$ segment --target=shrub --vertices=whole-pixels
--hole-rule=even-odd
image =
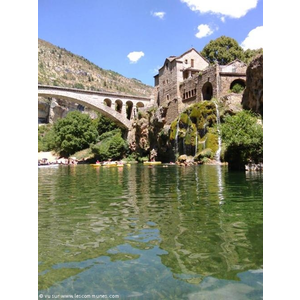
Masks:
[[[234,93],[242,93],[244,90],[244,86],[240,85],[242,84],[236,83],[235,83],[232,88],[231,91]]]
[[[84,84],[79,83],[75,83],[74,86],[74,88],[81,89],[85,90],[84,89],[86,88],[82,85]]]
[[[94,146],[92,146],[92,152],[101,160],[109,160],[107,159],[117,160],[123,158],[128,148],[127,142],[122,138],[121,131],[120,129],[117,129],[110,132],[107,132],[101,135],[99,139],[100,139],[100,143]]]

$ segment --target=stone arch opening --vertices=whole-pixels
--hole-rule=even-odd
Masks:
[[[133,102],[131,101],[127,101],[126,104],[126,116],[128,120],[130,120],[132,116],[133,108]]]
[[[111,107],[112,103],[113,102],[109,99],[107,98],[105,99],[104,100],[104,104],[108,106],[109,107]]]
[[[144,104],[141,102],[137,102],[136,105],[136,109],[134,110],[134,114],[140,111],[139,110],[139,109],[144,107]]]
[[[137,102],[136,106],[137,108],[141,108],[145,106],[144,105],[142,102]]]
[[[139,107],[144,107],[144,103],[140,102],[137,102],[136,106]]]
[[[122,113],[123,102],[120,100],[116,100],[115,103],[115,110],[120,113]]]
[[[245,80],[241,79],[237,79],[233,81],[232,81],[230,85],[230,90],[236,93],[242,92],[245,88],[246,87],[246,83]]]
[[[213,87],[211,83],[210,82],[206,82],[203,86],[202,88],[202,92],[203,100],[211,100],[213,95]]]

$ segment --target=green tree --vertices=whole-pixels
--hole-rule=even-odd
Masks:
[[[237,59],[244,61],[244,52],[237,42],[237,41],[232,38],[224,36],[222,36],[214,40],[211,40],[203,49],[200,53],[203,56],[211,63],[215,63],[216,60],[220,65],[225,65],[234,60]]]
[[[77,151],[79,151],[89,147],[91,144],[96,142],[98,137],[98,133],[95,125],[89,115],[80,113],[79,111],[73,111],[68,113],[66,117],[57,121],[54,125],[55,143],[55,150],[61,154],[65,156],[69,156]]]
[[[99,136],[106,132],[111,131],[118,128],[118,126],[112,121],[108,118],[99,113],[98,112],[98,116],[94,121],[95,124],[99,134]]]
[[[46,125],[39,126],[38,129],[38,151],[50,151],[54,149],[55,147],[55,135],[52,124],[44,124]]]
[[[263,129],[261,124],[259,124],[258,119],[255,114],[250,111],[244,110],[233,116],[228,115],[224,117],[224,122],[221,126],[222,141],[226,146],[225,155],[225,159],[228,163],[230,169],[235,169],[244,170],[246,164],[250,161],[256,162],[257,163],[262,161],[263,157]]]
[[[239,83],[235,83],[231,89],[232,92],[235,93],[242,93],[244,90],[245,89],[244,86],[243,86]]]
[[[123,158],[123,157],[128,149],[128,147],[127,143],[122,137],[122,133],[120,129],[115,129],[115,130],[108,132],[105,133],[100,136],[100,143],[92,147],[92,152],[101,160],[109,160],[107,159],[117,160]]]
[[[244,62],[245,61],[248,64],[252,61],[254,57],[260,54],[263,54],[263,48],[259,48],[261,49],[256,49],[254,50],[248,49],[244,52],[245,58]]]

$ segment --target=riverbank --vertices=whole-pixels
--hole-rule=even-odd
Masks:
[[[58,160],[59,156],[53,152],[51,151],[47,152],[38,152],[38,160],[41,160],[45,158],[51,163],[52,162],[56,162],[54,161]]]

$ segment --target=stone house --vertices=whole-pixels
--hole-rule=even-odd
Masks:
[[[199,74],[200,71],[203,70],[209,66],[209,62],[204,58],[193,48],[192,48],[179,56],[171,56],[166,59],[163,66],[159,69],[159,73],[154,77],[155,81],[155,86],[158,90],[157,103],[159,105],[163,105],[167,103],[171,100],[178,98],[179,94],[179,84],[186,79]]]
[[[171,56],[166,59],[163,66],[159,69],[159,73],[154,77],[156,92],[156,101],[158,106],[164,106],[168,108],[166,118],[166,123],[169,124],[188,106],[194,103],[205,100],[210,100],[213,98],[219,98],[229,93],[233,86],[237,83],[244,87],[246,83],[246,73],[247,65],[240,60],[236,60],[224,66],[216,64],[210,66],[208,61],[203,57],[193,48],[178,56]]]

